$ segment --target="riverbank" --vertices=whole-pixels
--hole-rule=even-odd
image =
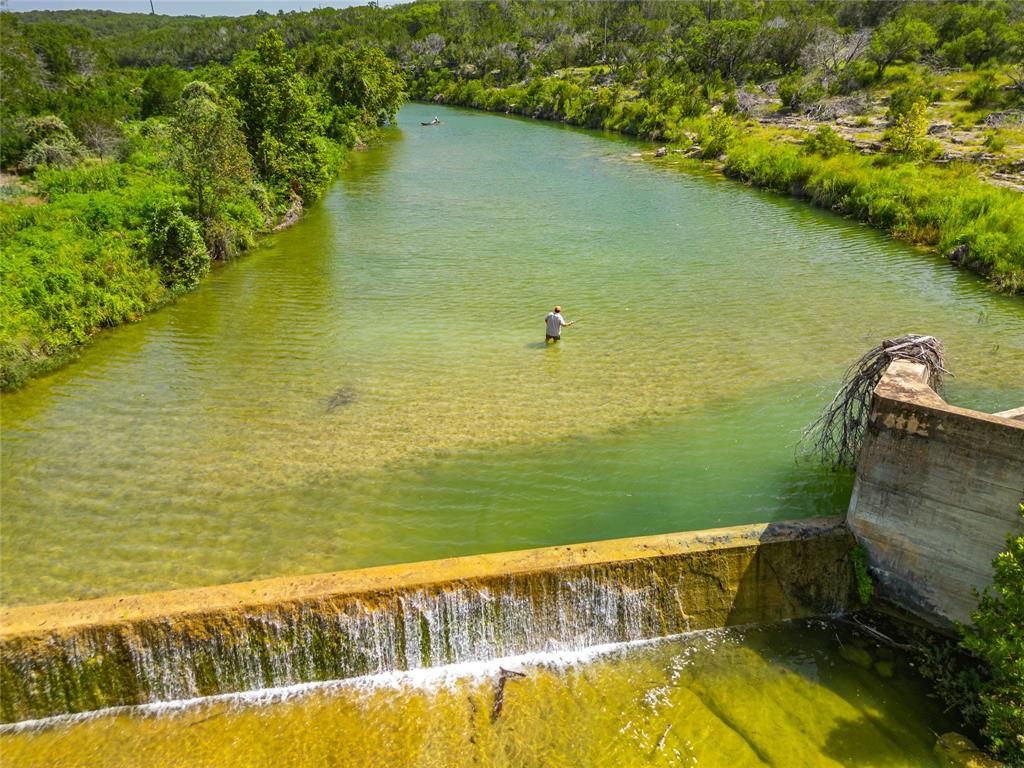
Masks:
[[[83,72],[59,68],[38,53],[55,44],[62,52],[73,34],[54,42],[52,27],[25,27],[8,21],[3,60],[36,61],[38,67],[13,68],[7,84],[14,97],[3,104],[0,163],[9,173],[0,178],[0,236],[3,240],[0,299],[4,320],[0,336],[0,389],[11,391],[33,376],[59,366],[100,329],[134,321],[196,286],[215,262],[228,260],[253,247],[262,235],[294,224],[306,203],[317,199],[337,175],[349,149],[371,138],[392,119],[403,99],[403,79],[379,49],[305,51],[314,58],[298,62],[276,30],[262,35],[253,49],[238,54],[229,67],[212,64],[189,73],[158,66],[145,70],[120,68],[104,57],[104,67]],[[109,112],[97,117],[96,103],[115,102]],[[72,98],[83,91],[89,96],[84,105]],[[358,92],[348,84],[351,78],[364,84]],[[91,76],[86,88],[75,77]]]
[[[814,133],[772,126],[722,109],[690,118],[619,89],[582,85],[573,79],[553,76],[522,85],[486,88],[481,80],[451,81],[440,87],[422,86],[416,96],[422,100],[561,122],[577,126],[609,130],[666,143],[665,159],[682,154],[749,184],[804,199],[817,206],[857,218],[901,240],[940,252],[955,264],[982,275],[995,290],[1024,294],[1024,196],[1012,189],[991,185],[979,179],[973,166],[958,161],[940,167],[899,153],[864,154],[833,131],[820,128]]]
[[[29,179],[5,175],[0,200],[0,236],[4,241],[0,298],[4,320],[0,335],[0,390],[14,391],[32,378],[50,372],[76,359],[83,345],[103,329],[137,321],[197,286],[213,264],[231,259],[254,247],[259,239],[295,222],[302,202],[258,207],[252,200],[231,210],[226,232],[211,232],[182,211],[188,209],[186,189],[169,167],[169,148],[152,141],[122,161],[94,159],[73,168],[42,170]],[[331,174],[335,175],[347,153],[338,146],[332,155]],[[174,259],[162,258],[161,243],[173,243]],[[181,263],[190,261],[192,266],[182,275]]]

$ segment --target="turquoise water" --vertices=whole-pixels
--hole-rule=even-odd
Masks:
[[[990,293],[977,278],[856,224],[792,201],[630,157],[637,147],[627,140],[532,121],[411,104],[383,145],[355,155],[337,185],[292,229],[267,239],[264,248],[214,273],[198,290],[137,324],[105,333],[74,364],[2,399],[3,603],[32,603],[606,538],[843,512],[851,482],[796,460],[800,431],[828,401],[848,363],[882,338],[907,332],[934,333],[946,342],[954,378],[944,394],[959,405],[997,411],[1024,403],[1024,301]],[[543,317],[556,302],[579,322],[556,347],[543,345]],[[419,127],[437,113],[442,126]]]

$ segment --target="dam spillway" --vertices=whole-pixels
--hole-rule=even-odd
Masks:
[[[536,651],[577,650],[601,644],[648,639],[708,628],[763,623],[843,612],[849,604],[853,579],[848,556],[854,540],[840,519],[815,519],[590,543],[144,595],[4,610],[0,642],[3,722],[12,722],[111,707],[188,698],[510,656]]]

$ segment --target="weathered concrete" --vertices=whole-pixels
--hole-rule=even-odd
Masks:
[[[892,364],[876,388],[847,518],[849,526],[868,551],[868,564],[885,597],[940,626],[954,620],[967,621],[977,601],[972,593],[992,583],[991,561],[1004,547],[1008,532],[1024,532],[1017,506],[1024,498],[1024,422],[1001,415],[991,415],[949,405],[927,385],[924,365],[901,361]]]
[[[371,673],[656,637],[692,630],[835,613],[847,608],[853,581],[848,555],[854,540],[840,518],[757,525],[591,543],[154,594],[8,609],[0,612],[0,713],[6,722],[106,707],[349,677]]]

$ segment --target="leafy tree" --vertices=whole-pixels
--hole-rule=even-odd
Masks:
[[[964,648],[986,661],[991,672],[991,678],[981,686],[980,696],[985,722],[983,732],[996,754],[1012,765],[1024,765],[1024,535],[1007,536],[1007,550],[999,554],[993,562],[994,573],[993,586],[981,596],[977,610],[972,613],[973,627],[961,627]],[[1020,509],[1024,515],[1024,503]]]
[[[1024,20],[1008,28],[1006,34],[1008,57],[1005,72],[1018,95],[1024,94]]]
[[[224,202],[240,189],[246,189],[252,180],[252,162],[245,145],[244,138],[233,110],[221,102],[216,91],[207,83],[196,81],[184,87],[174,122],[177,142],[175,160],[188,185],[198,218],[203,221],[212,221],[218,217]]]
[[[229,88],[239,103],[238,112],[249,149],[260,177],[277,187],[286,188],[304,197],[317,196],[330,179],[330,164],[316,138],[321,133],[321,125],[306,80],[296,71],[293,58],[285,49],[284,42],[279,33],[272,29],[260,38],[255,51],[242,54],[234,64],[229,79]]]
[[[153,116],[174,114],[184,85],[185,74],[175,68],[165,65],[147,70],[141,86],[142,93],[141,114],[144,119]]]
[[[395,66],[379,48],[363,48],[353,52],[345,50],[339,51],[327,75],[331,99],[334,104],[341,106],[353,106],[365,115],[365,121],[376,127],[392,122],[404,98],[405,81]]]
[[[899,60],[908,61],[916,61],[922,53],[932,48],[937,43],[937,33],[926,21],[904,15],[885,23],[876,29],[871,39],[870,50],[870,57],[876,64],[878,77],[882,77],[887,67]]]

